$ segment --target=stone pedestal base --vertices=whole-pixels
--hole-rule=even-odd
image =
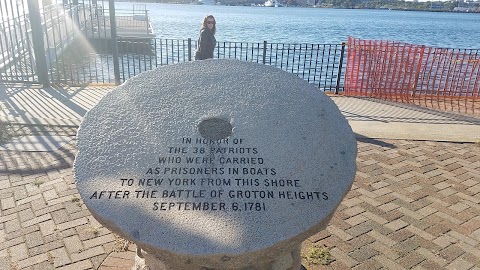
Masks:
[[[78,151],[74,165],[76,185],[85,204],[97,221],[116,234],[138,245],[136,270],[296,270],[301,268],[300,244],[306,239],[324,229],[342,200],[353,185],[357,149],[355,137],[346,119],[331,100],[308,82],[274,67],[248,62],[215,59],[178,64],[146,72],[129,80],[107,95],[86,115],[78,131],[77,140]]]
[[[151,255],[137,247],[137,250],[135,258],[135,264],[132,270],[293,270],[304,269],[301,263],[301,246],[298,247],[272,260],[270,259],[263,261],[259,261],[247,266],[240,268],[225,269],[215,268],[209,268],[199,265],[194,265],[187,263],[180,263],[172,264],[170,261],[168,266],[161,260]]]

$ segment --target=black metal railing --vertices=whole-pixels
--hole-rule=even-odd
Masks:
[[[288,72],[292,73],[313,84],[324,91],[343,91],[343,84],[345,44],[297,44],[269,43],[265,41],[260,43],[232,42],[218,42],[214,52],[214,58],[223,59],[234,59],[265,64],[276,67]],[[197,44],[191,39],[182,40],[172,39],[162,39],[140,40],[132,38],[118,38],[120,74],[121,82],[141,73],[162,66],[192,61]],[[90,53],[90,57],[79,57],[79,59],[91,59],[90,68],[84,63],[81,71],[73,72],[82,76],[68,79],[68,81],[82,82],[83,78],[89,78],[84,82],[103,83],[111,83],[115,81],[113,70],[112,56],[107,53],[102,54]],[[91,66],[96,67],[96,71],[91,71]],[[74,53],[78,55],[78,48]]]
[[[91,17],[83,5],[51,5],[43,7],[30,13],[25,5],[19,5],[10,12],[4,7],[0,6],[0,81],[17,82],[39,82],[39,52],[44,56],[45,61],[42,61],[41,69],[59,70],[58,61],[63,55],[64,51],[78,41],[81,36],[81,32],[85,29],[87,22]]]
[[[193,61],[197,42],[191,39],[156,39],[151,32],[147,10],[142,9],[129,12],[121,11],[115,16],[111,9],[91,4],[87,5],[78,5],[50,5],[34,12],[39,20],[37,25],[32,25],[32,14],[24,10],[12,19],[0,21],[0,81],[21,82],[84,84],[92,83],[103,84],[121,83],[134,76],[157,67],[184,62]],[[265,41],[256,43],[246,42],[218,42],[214,52],[214,58],[223,59],[234,59],[265,64],[276,67],[299,76],[324,91],[343,91],[343,84],[345,44],[296,44],[274,43]],[[131,36],[121,34],[114,36],[111,25],[131,29],[141,29],[143,35]],[[35,56],[42,56],[41,64]],[[40,71],[48,71],[40,76]]]
[[[31,45],[31,30],[28,16],[26,14],[25,7],[21,5],[12,5],[8,8],[3,1],[0,1],[0,27],[0,80],[21,81],[36,81],[36,76],[32,64],[34,61]]]

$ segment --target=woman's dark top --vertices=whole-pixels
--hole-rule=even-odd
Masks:
[[[195,59],[198,60],[202,60],[210,58],[213,58],[213,52],[216,45],[216,40],[214,36],[211,31],[207,29],[203,29],[198,40],[198,46],[197,50],[195,54]]]

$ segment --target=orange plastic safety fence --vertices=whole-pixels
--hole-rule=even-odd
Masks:
[[[349,37],[348,41],[347,60],[345,78],[345,96],[371,97],[408,103],[412,103],[424,106],[475,114],[480,114],[480,50],[466,49],[442,49],[391,41],[363,40]]]

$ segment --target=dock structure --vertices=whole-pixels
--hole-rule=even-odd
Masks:
[[[116,34],[120,51],[149,53],[153,51],[152,44],[154,43],[155,35],[151,25],[147,8],[139,9],[134,7],[132,10],[127,10],[115,9],[115,18]],[[100,50],[105,49],[108,51],[112,36],[112,28],[110,18],[109,10],[100,6],[95,8],[86,28],[84,32],[87,38],[93,46]]]
[[[138,4],[134,4],[132,9],[115,9],[115,20],[117,37],[124,38],[136,38],[143,39],[154,38],[155,36],[153,29],[150,23],[149,15],[145,5]],[[111,32],[110,11],[107,7],[99,6],[94,6],[90,21],[90,27],[87,26],[87,30],[86,34],[88,38],[107,38],[111,37]]]
[[[123,38],[127,38],[150,39],[155,37],[152,27],[149,20],[148,13],[146,12],[143,14],[136,14],[126,15],[120,14],[115,16],[116,24],[116,28],[117,36]],[[88,38],[99,39],[109,39],[111,36],[111,26],[109,17],[108,13],[107,15],[102,14],[93,16],[97,16],[92,20],[88,22],[92,24],[91,27],[86,27],[86,34]]]

